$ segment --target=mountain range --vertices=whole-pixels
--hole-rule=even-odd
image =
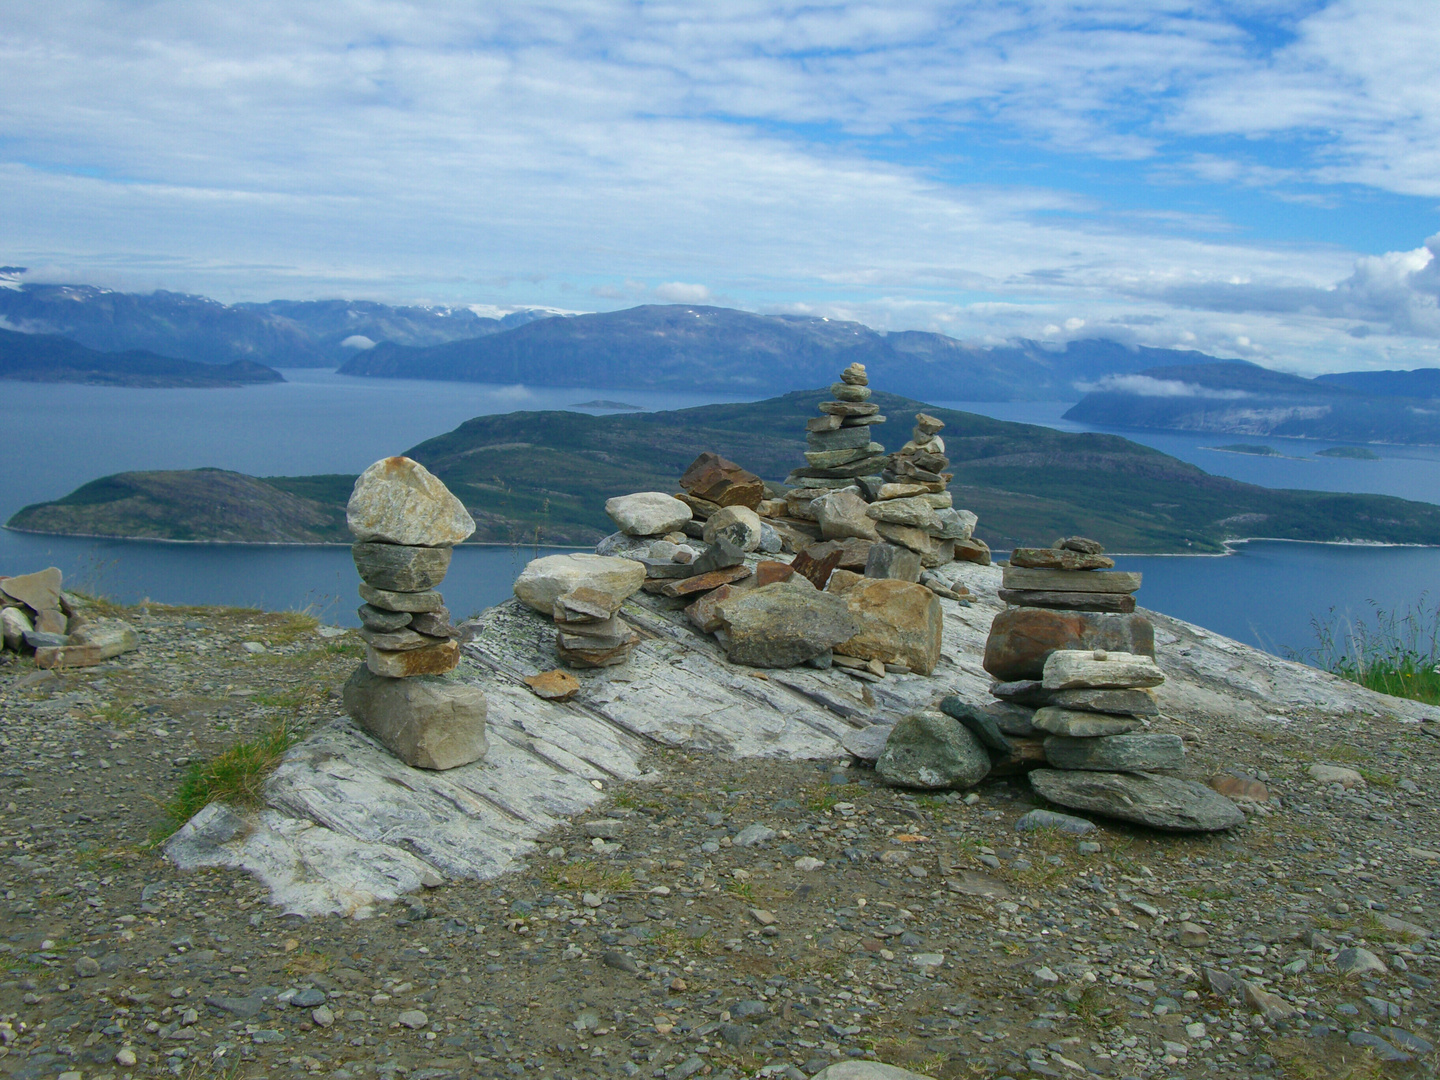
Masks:
[[[1066,419],[1104,427],[1210,432],[1231,435],[1287,437],[1363,443],[1440,445],[1440,402],[1424,394],[1440,391],[1434,371],[1353,373],[1310,379],[1269,370],[1246,362],[1234,362],[1156,367],[1128,376],[1107,377],[1063,415]],[[1417,396],[1400,396],[1407,389]]]
[[[223,388],[284,380],[279,372],[251,360],[238,360],[223,364],[207,364],[161,356],[147,351],[100,352],[58,335],[21,333],[0,329],[0,380],[39,382],[73,382],[103,385],[152,388],[159,387]]]

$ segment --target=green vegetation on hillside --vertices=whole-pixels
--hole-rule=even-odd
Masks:
[[[1366,448],[1350,446],[1339,446],[1315,451],[1316,456],[1344,459],[1374,461],[1381,460],[1381,456]]]
[[[1272,456],[1276,457],[1283,456],[1272,447],[1261,444],[1232,444],[1213,448],[1219,451],[1257,456]]]
[[[921,407],[943,420],[957,503],[980,515],[979,535],[995,547],[1049,542],[1059,534],[1095,535],[1112,550],[1134,552],[1219,552],[1225,540],[1251,536],[1320,541],[1440,543],[1440,506],[1383,496],[1271,490],[1223,478],[1116,435],[1070,433],[928,406],[884,392],[873,395],[889,422],[874,426],[875,438],[892,451],[904,444]],[[476,542],[590,544],[613,528],[602,507],[610,496],[641,490],[673,491],[684,468],[702,451],[715,451],[776,482],[804,460],[804,422],[828,394],[817,389],[751,403],[715,405],[670,412],[598,416],[567,412],[524,412],[478,417],[407,452],[441,477],[471,510],[477,521]],[[87,485],[62,501],[25,508],[10,524],[50,532],[88,532],[107,535],[158,535],[127,530],[122,518],[143,508],[149,528],[171,529],[173,538],[203,539],[221,523],[203,519],[201,488],[238,473],[131,474]],[[343,506],[354,478],[343,475],[247,480],[270,505],[287,498],[306,516],[302,526],[267,517],[272,531],[344,541]],[[127,479],[129,490],[145,486],[150,501],[108,503],[105,485]],[[94,526],[102,516],[114,521],[114,531],[102,532]],[[232,520],[226,540],[245,530]]]

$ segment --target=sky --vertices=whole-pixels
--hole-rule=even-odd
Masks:
[[[345,297],[397,302],[588,311],[677,302],[856,319],[881,329],[929,329],[980,342],[1098,337],[1238,357],[1296,373],[1440,365],[1440,10],[1432,0],[1282,3],[1151,0],[830,3],[562,0],[464,2],[208,0],[0,0],[0,263],[30,268],[23,279],[203,293],[224,301]]]

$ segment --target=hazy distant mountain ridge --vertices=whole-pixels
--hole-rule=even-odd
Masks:
[[[806,316],[764,315],[724,308],[687,305],[647,305],[625,310],[538,321],[501,333],[419,349],[388,342],[349,358],[339,371],[351,375],[615,389],[725,393],[739,395],[777,393],[825,383],[852,361],[866,364],[872,383],[897,393],[935,400],[1064,400],[1079,396],[1075,385],[1117,372],[1136,372],[1179,357],[1192,364],[1212,360],[1203,354],[1131,347],[1105,340],[1076,341],[1057,349],[1030,342],[987,348],[922,330],[883,334],[860,323]]]
[[[1155,368],[1129,376],[1103,378],[1083,399],[1064,414],[1066,419],[1107,427],[1191,431],[1238,435],[1285,437],[1417,445],[1440,445],[1440,408],[1425,399],[1369,394],[1333,379],[1309,379],[1273,371],[1240,361],[1214,364]]]
[[[275,301],[229,305],[201,296],[160,290],[149,294],[124,293],[87,285],[10,284],[0,290],[0,327],[26,333],[61,335],[104,353],[137,349],[213,365],[248,359],[276,367],[332,367],[356,351],[340,343],[354,336],[426,346],[499,332],[550,312],[521,311],[501,319],[483,317],[464,307],[397,307],[366,301]]]
[[[0,380],[53,383],[58,382],[149,388],[169,387],[216,388],[285,381],[279,372],[249,359],[222,364],[207,364],[156,355],[148,351],[100,352],[58,335],[29,334],[0,329]]]
[[[1394,370],[1332,373],[1318,376],[1316,381],[1341,386],[1373,396],[1390,396],[1420,399],[1440,399],[1440,368],[1424,368],[1410,371]]]

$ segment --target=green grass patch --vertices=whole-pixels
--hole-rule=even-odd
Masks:
[[[280,721],[254,740],[238,743],[211,760],[190,767],[174,797],[164,804],[166,819],[151,838],[155,844],[165,839],[203,808],[217,801],[240,807],[259,805],[261,800],[264,781],[278,765],[286,752],[301,739],[301,729]]]
[[[1312,620],[1318,644],[1297,657],[1379,693],[1440,705],[1440,605],[1427,610],[1425,594],[1409,609],[1388,611],[1371,602],[1372,620],[1350,620],[1331,610],[1326,621]]]

